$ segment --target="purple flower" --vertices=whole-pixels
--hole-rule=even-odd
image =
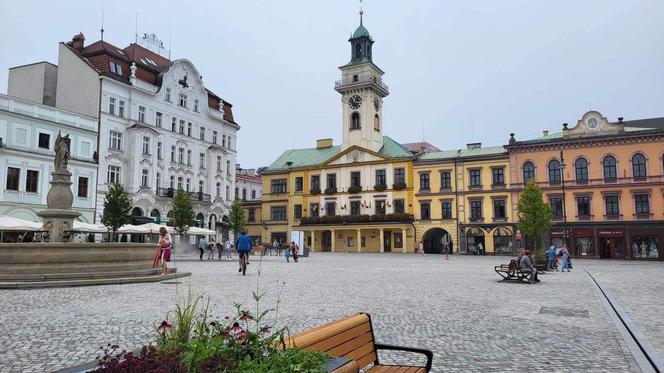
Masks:
[[[251,320],[254,318],[248,312],[244,311],[243,310],[241,317],[238,319],[241,321]]]
[[[165,331],[172,327],[168,322],[164,320],[160,325],[158,328],[161,331]]]

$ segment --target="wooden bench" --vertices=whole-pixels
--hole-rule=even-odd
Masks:
[[[379,344],[375,342],[371,319],[370,315],[365,313],[357,313],[289,337],[286,341],[287,347],[295,347],[306,350],[322,352],[334,357],[341,357],[356,361],[360,370],[373,363],[373,366],[364,371],[368,373],[385,372],[422,373],[429,372],[432,365],[433,353],[428,350]],[[393,350],[410,352],[426,355],[427,362],[425,367],[407,365],[401,366],[380,364],[378,357],[377,350]]]
[[[504,264],[494,267],[495,272],[499,274],[502,278],[501,282],[504,281],[520,281],[529,283],[533,284],[534,282],[531,280],[532,272],[531,270],[527,269],[522,270],[518,265],[516,260],[512,259],[509,264]]]

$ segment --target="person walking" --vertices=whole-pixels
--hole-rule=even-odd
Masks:
[[[277,243],[277,256],[281,256],[282,252],[282,242],[280,239]]]
[[[232,246],[231,241],[232,240],[228,239],[225,244],[225,246],[224,250],[226,254],[226,260],[229,261],[232,259],[232,250],[231,252]]]
[[[443,245],[443,249],[445,256],[445,260],[448,261],[449,259],[449,253],[450,249],[449,242],[446,241]]]
[[[159,258],[156,263],[152,263],[158,266],[160,262],[162,269],[161,275],[166,275],[168,272],[167,262],[170,261],[170,258],[172,246],[172,242],[171,237],[167,230],[163,226],[159,230],[160,237],[159,242],[159,247],[160,253]]]
[[[218,253],[218,258],[221,262],[222,258],[222,254],[224,250],[224,248],[221,242],[216,242],[215,247],[217,249]]]
[[[477,246],[477,255],[483,255],[483,249],[484,251],[483,243],[481,242],[479,242]]]
[[[252,242],[250,238],[246,234],[246,232],[242,232],[236,243],[236,247],[238,252],[239,259],[239,263],[240,267],[238,272],[242,272],[243,275],[246,275],[246,266],[248,263],[248,255],[252,248]]]
[[[568,272],[569,270],[570,255],[569,252],[565,246],[563,246],[561,250],[562,261],[561,270],[563,272]]]
[[[284,255],[286,259],[287,263],[291,262],[290,261],[290,259],[291,253],[290,246],[289,246],[284,250]]]
[[[531,272],[530,281],[533,282],[541,282],[538,278],[538,272],[536,267],[534,267],[531,255],[529,250],[526,250],[524,255],[521,257],[520,262],[520,268],[522,271],[525,270],[530,270]]]
[[[199,237],[198,246],[200,254],[199,258],[202,262],[203,259],[203,256],[205,251],[206,243],[204,236]]]
[[[421,241],[419,241],[417,249],[417,256],[424,256],[423,242]]]
[[[553,270],[556,254],[556,249],[555,245],[551,245],[548,250],[547,253],[547,270]]]
[[[290,247],[290,253],[294,260],[294,262],[298,262],[298,256],[299,258],[298,251],[299,249],[297,244],[293,241],[292,240]]]
[[[273,243],[271,248],[270,249],[270,256],[274,255],[272,253],[273,250],[277,250],[278,243],[279,242],[275,239]]]
[[[212,238],[209,243],[206,245],[207,259],[208,260],[212,260],[214,257],[214,241]]]

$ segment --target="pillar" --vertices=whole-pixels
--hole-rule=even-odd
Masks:
[[[335,252],[335,243],[336,237],[335,230],[332,229],[331,232],[331,252]]]
[[[404,228],[402,228],[402,253],[406,254],[407,252],[407,230]]]
[[[380,252],[383,253],[384,251],[384,230],[385,229],[381,228],[379,230],[379,238]]]
[[[360,253],[361,251],[361,229],[357,229],[356,232],[356,236],[357,252]]]
[[[310,250],[311,252],[315,252],[315,231],[313,230],[310,232],[311,236],[311,245]]]

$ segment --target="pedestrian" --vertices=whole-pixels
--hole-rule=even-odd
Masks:
[[[172,246],[172,242],[171,237],[166,228],[160,227],[159,231],[160,237],[158,245],[158,249],[159,255],[153,263],[153,267],[157,267],[161,263],[162,270],[161,275],[166,275],[168,272],[168,268],[166,263],[170,260]]]
[[[209,242],[206,246],[207,258],[208,260],[212,260],[214,257],[214,240],[212,239],[211,238],[210,243]]]
[[[243,275],[246,275],[246,264],[248,264],[248,255],[252,248],[252,242],[250,238],[246,234],[246,232],[242,232],[236,243],[236,247],[238,252],[239,260],[239,266],[240,264],[239,272],[242,272]]]
[[[553,270],[556,254],[556,249],[555,245],[552,244],[549,248],[547,252],[547,270]]]
[[[445,260],[448,261],[449,259],[449,251],[450,249],[449,242],[445,242],[443,245],[443,249],[445,256]]]
[[[198,242],[198,246],[200,254],[199,258],[202,262],[203,258],[203,255],[205,251],[206,243],[204,236],[201,236]]]
[[[290,253],[294,260],[294,262],[298,262],[298,257],[299,257],[298,253],[299,249],[297,244],[293,241],[292,240],[290,247]]]
[[[419,241],[417,249],[417,256],[424,256],[423,242],[421,241]]]
[[[283,250],[285,258],[288,263],[290,262],[290,258],[291,254],[290,246],[289,246],[284,250]]]
[[[230,239],[228,239],[225,244],[225,246],[226,260],[229,261],[232,259],[232,253],[231,248],[232,250],[232,244]]]
[[[277,250],[278,243],[279,242],[275,239],[273,243],[271,248],[270,249],[270,256],[274,255],[272,253],[273,250]]]
[[[217,242],[215,245],[216,248],[218,252],[218,257],[220,261],[222,258],[222,254],[224,250],[223,246],[221,242]]]
[[[482,242],[479,242],[477,246],[477,255],[483,255],[483,252],[484,248]]]
[[[282,252],[282,241],[280,240],[278,240],[277,245],[277,256],[281,256]]]
[[[561,270],[563,272],[569,272],[570,256],[569,252],[565,246],[563,246],[561,250],[562,261]]]
[[[541,282],[538,278],[538,273],[537,269],[533,264],[531,254],[529,250],[526,250],[524,255],[521,257],[520,262],[520,267],[521,271],[528,270],[530,270],[531,274],[530,279],[531,282]]]

